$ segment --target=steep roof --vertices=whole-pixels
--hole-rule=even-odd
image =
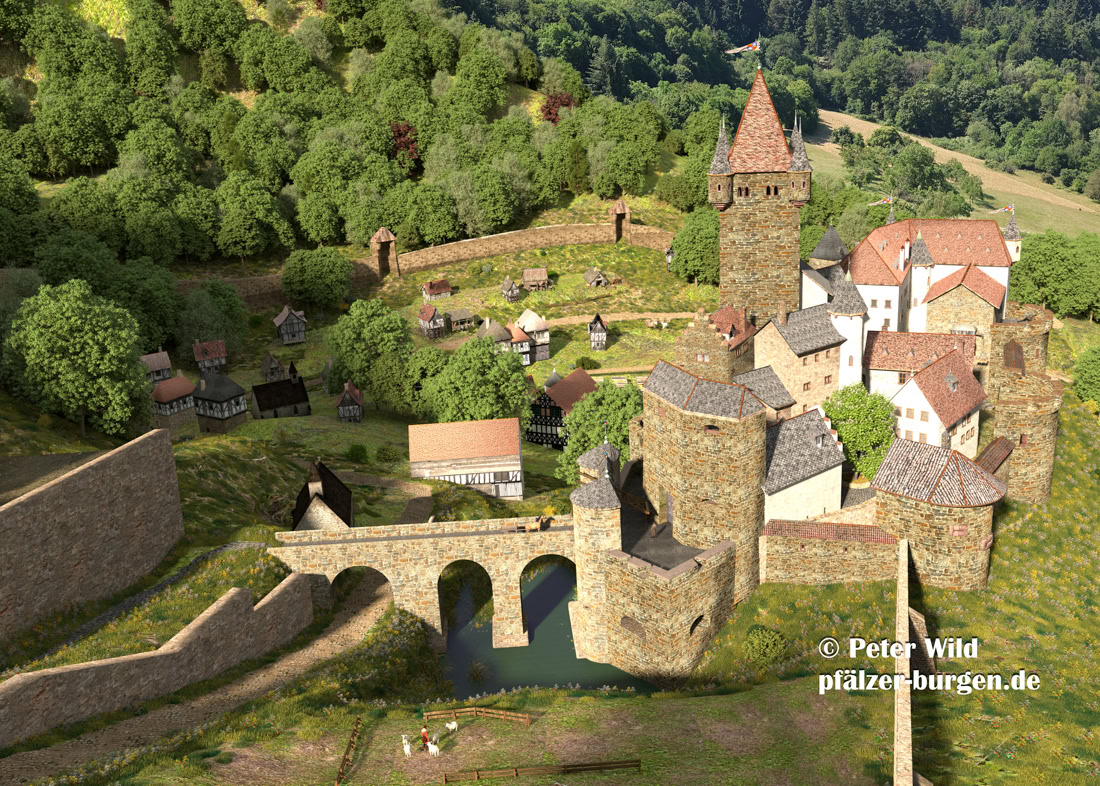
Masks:
[[[141,362],[146,365],[149,371],[153,372],[171,368],[171,361],[166,351],[161,350],[157,352],[144,355],[140,357]]]
[[[304,315],[304,311],[296,311],[291,309],[289,305],[284,305],[284,307],[280,313],[273,320],[274,324],[279,328],[286,320],[290,314],[293,314],[304,322],[308,321]]]
[[[715,150],[709,170],[709,174],[730,174],[731,170],[729,161],[730,145],[726,132],[725,125],[725,118],[723,115],[720,122],[720,127]]]
[[[955,450],[909,440],[895,439],[875,476],[872,486],[876,490],[938,505],[957,507],[975,507],[993,504],[1004,497],[1007,489],[1004,483]]]
[[[214,340],[201,343],[197,342],[193,344],[193,349],[194,357],[196,361],[214,358],[226,358],[226,350],[224,340]]]
[[[585,271],[583,278],[586,283],[590,285],[594,281],[598,279],[606,280],[606,276],[599,269],[592,267]]]
[[[910,371],[915,372],[925,368],[928,364],[945,356],[954,350],[960,350],[967,364],[972,366],[975,353],[976,336],[935,333],[914,333],[883,331],[868,331],[863,359],[863,367],[876,370]]]
[[[986,398],[985,391],[973,375],[972,362],[960,351],[954,350],[916,373],[912,381],[919,389],[945,428],[949,428],[981,404]]]
[[[351,398],[358,405],[362,406],[363,402],[363,397],[361,392],[349,379],[345,382],[343,395]]]
[[[422,288],[428,295],[438,294],[451,291],[451,286],[447,278],[433,280],[425,283]]]
[[[281,371],[283,367],[280,361],[269,351],[266,355],[264,360],[261,365],[261,372],[265,374],[272,370],[277,369]]]
[[[758,68],[728,156],[731,173],[768,172],[787,172],[791,161],[791,152],[775,109],[762,72]]]
[[[511,331],[504,326],[490,318],[486,318],[478,328],[476,334],[478,338],[486,337],[491,339],[495,342],[511,341]]]
[[[353,520],[353,498],[351,490],[330,470],[322,462],[318,461],[311,466],[309,478],[298,494],[292,517],[292,528],[296,528],[308,509],[313,498],[308,483],[315,478],[321,482],[321,500],[346,524],[351,527]]]
[[[758,399],[774,410],[778,411],[794,405],[795,401],[770,365],[736,375],[732,378],[731,382],[746,386]]]
[[[836,231],[834,226],[830,225],[818,243],[809,255],[810,258],[827,260],[831,261],[838,262],[848,254],[848,250]]]
[[[539,267],[537,268],[527,268],[523,269],[523,280],[525,283],[530,282],[540,282],[548,279],[548,275],[547,268],[543,267]]]
[[[235,382],[226,375],[212,371],[201,372],[199,384],[192,393],[196,399],[222,403],[239,396],[245,396],[245,389]]]
[[[1021,240],[1021,234],[1015,219],[1014,213],[1012,214],[1003,232],[1003,236],[1005,240]]]
[[[660,360],[649,375],[643,388],[673,405],[685,411],[738,419],[748,416],[763,409],[763,403],[744,385],[722,383],[704,379],[691,374],[679,367]]]
[[[578,368],[546,390],[547,395],[567,414],[572,410],[573,406],[585,396],[598,388],[597,384],[584,369]]]
[[[513,456],[520,454],[520,435],[518,418],[498,419],[415,425],[408,426],[409,449],[410,462]]]
[[[502,293],[506,294],[510,291],[518,288],[516,284],[509,277],[505,277],[502,282],[501,289]]]
[[[973,265],[969,265],[936,282],[930,287],[923,301],[927,303],[961,285],[980,297],[995,308],[1000,308],[1004,299],[1006,287]]]
[[[922,231],[918,230],[916,237],[911,243],[909,264],[913,266],[929,266],[935,264],[934,260],[928,247],[924,240]]]
[[[516,319],[515,324],[525,332],[549,330],[549,326],[546,320],[532,310],[528,308]]]
[[[552,371],[551,375],[547,379],[544,384],[544,389],[547,389],[555,385],[559,382],[562,381],[562,377],[558,373],[555,367]]]
[[[758,332],[757,328],[749,321],[746,308],[735,309],[732,305],[726,304],[710,315],[709,319],[712,324],[718,327],[720,333],[730,336],[727,343],[731,349],[737,346]]]
[[[425,322],[429,322],[435,318],[437,313],[436,307],[430,303],[424,303],[420,308],[418,312],[418,319]]]
[[[252,390],[254,402],[260,411],[301,404],[309,404],[309,399],[304,380],[298,375],[294,380],[286,379],[254,385]]]
[[[839,264],[835,264],[815,270],[805,263],[800,264],[801,273],[815,283],[828,294],[831,296],[835,293],[835,285],[840,281],[844,279],[845,273],[843,266]]]
[[[575,506],[591,509],[616,509],[621,507],[621,503],[612,483],[607,474],[601,474],[600,478],[580,486],[571,493],[570,500]]]
[[[842,344],[844,339],[834,327],[828,313],[828,303],[789,313],[786,325],[781,325],[775,317],[770,320],[793,352],[799,356]]]
[[[629,212],[629,208],[623,199],[620,197],[610,209],[609,212],[613,214],[624,214]]]
[[[605,332],[607,329],[607,322],[597,312],[588,324],[588,329],[590,333],[595,330],[603,329]]]
[[[791,161],[790,159],[789,171],[794,172],[806,172],[811,171],[812,167],[808,157],[801,131],[801,122],[796,112],[795,124],[792,130],[790,139]]]
[[[1006,437],[999,437],[988,444],[975,460],[976,464],[990,474],[994,474],[1009,457],[1014,449],[1014,443]]]
[[[167,403],[192,394],[195,390],[195,385],[183,375],[182,369],[176,376],[160,381],[154,386],[152,394],[154,400],[161,403]]]
[[[766,432],[767,469],[764,490],[766,494],[773,494],[823,472],[841,465],[844,460],[843,451],[820,410],[815,408],[797,416],[779,422],[769,427]],[[819,437],[823,437],[819,446]]]
[[[531,341],[530,336],[524,331],[513,323],[507,323],[506,328],[510,334],[511,343],[527,342]]]
[[[596,470],[603,470],[609,458],[617,467],[620,457],[620,452],[618,448],[610,443],[604,442],[580,455],[577,460],[579,466],[584,468]]]
[[[396,240],[396,238],[390,230],[384,226],[382,226],[377,231],[370,239],[371,242],[382,243]]]
[[[866,314],[867,310],[866,303],[849,275],[836,281],[832,298],[826,305],[829,314],[856,316]]]

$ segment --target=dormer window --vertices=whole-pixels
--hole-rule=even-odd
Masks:
[[[819,434],[816,439],[818,448],[823,448],[826,443],[826,434]]]

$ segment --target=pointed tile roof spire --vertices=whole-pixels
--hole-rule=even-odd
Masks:
[[[724,116],[722,116],[719,133],[717,139],[715,152],[710,167],[709,174],[731,174],[729,159],[730,146],[725,127]]]
[[[848,251],[833,225],[829,225],[821,239],[810,254],[809,258],[838,262],[848,255]]]
[[[812,167],[808,158],[804,142],[801,131],[801,122],[796,112],[795,124],[791,134],[790,147],[792,154],[789,167],[789,171],[796,172],[806,172],[811,171]]]
[[[910,248],[910,263],[914,266],[929,266],[935,264],[929,249],[923,239],[921,231],[918,230],[917,235]]]
[[[893,205],[891,202],[889,214],[886,224],[890,224],[895,223],[897,219],[896,219]]]
[[[850,274],[846,274],[843,279],[839,280],[835,286],[833,298],[826,306],[827,313],[834,315],[857,316],[868,313],[866,303],[853,282]]]
[[[774,172],[787,172],[791,162],[791,152],[766,84],[762,71],[758,69],[737,129],[728,158],[731,172],[737,173]]]
[[[1016,222],[1014,212],[1013,212],[1008,223],[1003,231],[1004,240],[1021,240],[1021,235],[1018,226]]]

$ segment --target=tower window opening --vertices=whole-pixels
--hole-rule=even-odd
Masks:
[[[689,636],[694,634],[696,630],[701,624],[706,616],[704,615],[699,615],[693,622],[689,632]]]
[[[804,179],[802,182],[802,188],[805,189],[806,187],[806,182]]]
[[[766,195],[771,195],[772,190],[771,187],[772,186],[766,186]]]
[[[750,195],[750,189],[747,187],[745,187],[744,192],[744,196],[747,197]]]
[[[773,189],[773,193],[778,196],[780,192],[779,186],[774,186]]]

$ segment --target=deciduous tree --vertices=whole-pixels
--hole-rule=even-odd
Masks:
[[[694,210],[687,216],[681,229],[677,232],[673,244],[675,252],[671,267],[672,272],[683,279],[717,285],[719,276],[718,213],[707,205]]]
[[[880,394],[872,394],[859,382],[840,389],[824,402],[823,409],[842,444],[846,460],[865,478],[872,481],[895,437],[893,407],[889,399]]]
[[[332,247],[323,247],[313,250],[297,250],[291,253],[284,264],[281,283],[284,295],[292,302],[324,307],[336,307],[347,296],[354,271],[354,264],[344,255]]]
[[[568,485],[576,485],[580,482],[577,460],[582,454],[604,442],[605,434],[608,442],[619,449],[621,462],[629,461],[629,421],[642,412],[642,390],[631,380],[627,385],[621,388],[611,383],[601,383],[594,392],[589,393],[576,404],[565,418],[565,428],[568,438],[565,449],[558,459],[555,476]]]
[[[452,355],[444,369],[423,384],[423,395],[431,401],[437,420],[445,422],[520,417],[522,430],[530,418],[528,386],[519,356],[513,353],[498,353],[489,339],[474,339],[466,342]]]

